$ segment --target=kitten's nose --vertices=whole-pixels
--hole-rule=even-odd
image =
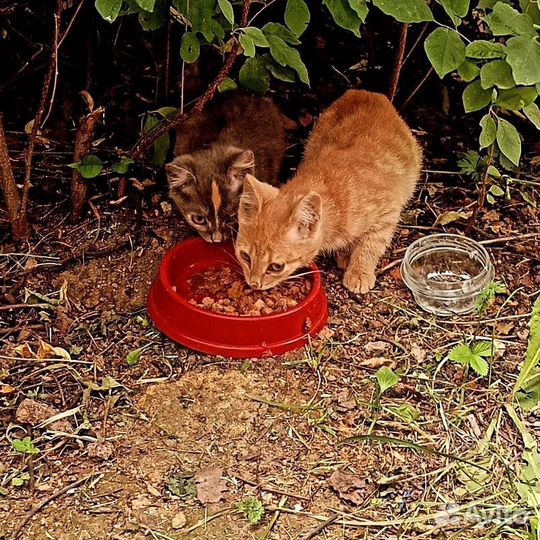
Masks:
[[[261,287],[261,283],[258,281],[253,281],[249,284],[252,289],[259,289]]]
[[[213,232],[211,238],[212,238],[212,242],[222,242],[223,240],[223,234],[220,232]]]

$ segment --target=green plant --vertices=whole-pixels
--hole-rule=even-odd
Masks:
[[[27,436],[22,439],[13,439],[11,442],[12,448],[17,452],[26,454],[30,455],[37,454],[39,450],[34,444],[30,437]]]
[[[263,517],[265,513],[265,509],[263,504],[258,498],[254,497],[249,497],[241,501],[237,506],[238,510],[240,511],[250,524],[255,525],[259,523]]]
[[[397,384],[400,377],[389,368],[385,366],[383,366],[376,372],[375,377],[378,385],[379,391],[378,393],[379,397],[387,390],[391,388]]]
[[[487,360],[493,356],[492,343],[485,341],[476,341],[470,344],[461,343],[455,346],[448,354],[448,358],[464,366],[472,368],[478,375],[483,376],[487,375],[489,371],[489,364]]]
[[[15,487],[20,487],[27,483],[30,478],[30,477],[29,473],[22,473],[22,474],[18,476],[11,479],[11,485]]]
[[[142,349],[138,348],[129,352],[126,357],[126,362],[129,366],[133,366],[137,364],[142,354]]]
[[[507,291],[505,285],[500,282],[492,281],[484,287],[479,296],[476,302],[476,308],[479,314],[483,315],[494,302],[497,294],[503,294]]]

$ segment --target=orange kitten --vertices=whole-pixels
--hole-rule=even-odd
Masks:
[[[384,95],[360,90],[350,90],[330,106],[320,117],[307,143],[304,159],[297,171],[296,176],[280,189],[261,182],[249,174],[246,178],[239,208],[239,230],[236,246],[236,252],[248,283],[255,289],[268,289],[289,277],[293,272],[309,263],[321,252],[335,252],[338,263],[345,271],[343,283],[351,292],[364,294],[374,287],[376,266],[391,240],[402,209],[413,194],[421,166],[421,150],[410,130]]]

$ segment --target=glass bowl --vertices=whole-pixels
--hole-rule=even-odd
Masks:
[[[485,286],[493,280],[494,269],[487,251],[478,243],[466,237],[450,234],[435,234],[417,240],[408,247],[401,266],[401,272],[403,280],[412,293],[418,305],[427,311],[442,316],[471,313],[475,308],[477,298]]]

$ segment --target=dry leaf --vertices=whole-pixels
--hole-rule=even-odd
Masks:
[[[142,494],[136,496],[131,502],[132,509],[135,510],[147,508],[154,505],[154,504],[146,495]]]
[[[335,471],[330,477],[328,481],[329,485],[336,491],[341,499],[345,500],[357,505],[362,504],[366,498],[366,481],[353,474],[349,474],[339,471]]]
[[[13,349],[13,352],[20,357],[25,358],[35,358],[36,356],[34,352],[32,350],[29,344],[25,342],[20,345],[19,345]]]
[[[180,529],[186,525],[187,521],[185,514],[182,512],[178,512],[173,518],[171,523],[173,529]]]
[[[25,398],[19,405],[16,411],[15,418],[18,422],[35,426],[58,414],[58,410],[46,404],[27,398]],[[71,431],[71,425],[68,419],[60,419],[47,426],[47,429],[54,431],[69,432]]]
[[[384,341],[372,341],[374,342],[370,342],[365,345],[364,349],[367,353],[380,352],[384,351],[390,347],[390,344]]]
[[[145,482],[148,492],[152,495],[159,498],[162,496],[161,492],[149,482]]]
[[[443,213],[439,215],[433,225],[434,226],[440,225],[443,226],[459,220],[467,219],[472,216],[472,211],[467,212],[459,211],[449,211]]]
[[[367,359],[360,362],[360,366],[372,368],[377,368],[385,366],[391,369],[394,369],[396,365],[396,361],[383,357],[372,357],[374,358]]]
[[[342,389],[337,396],[337,403],[339,408],[345,410],[351,410],[356,408],[356,402],[353,396],[352,396],[347,388]]]
[[[197,497],[200,502],[204,504],[211,503],[217,503],[222,499],[223,493],[226,489],[226,483],[222,476],[223,469],[215,467],[213,468],[203,469],[196,474],[195,478],[197,489]]]
[[[411,345],[411,349],[410,352],[414,359],[419,363],[423,362],[426,356],[426,351],[418,346],[418,344],[414,343]]]
[[[37,352],[37,357],[41,359],[52,358],[62,358],[68,361],[71,361],[71,356],[68,351],[61,347],[55,347],[51,345],[40,339]]]

